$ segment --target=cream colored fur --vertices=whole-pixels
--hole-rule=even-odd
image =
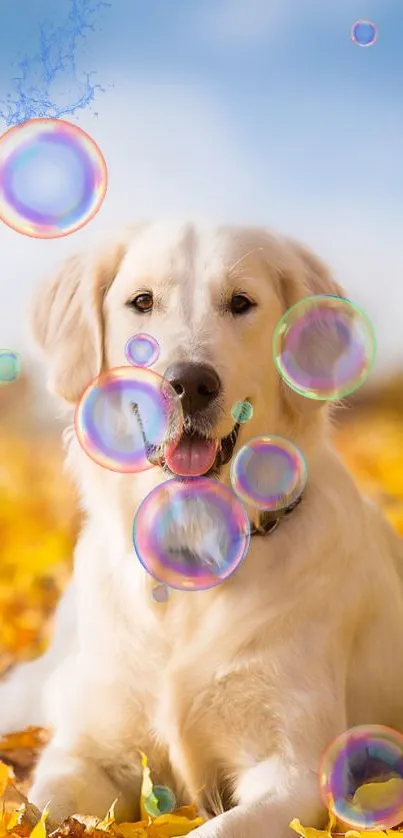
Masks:
[[[31,799],[42,808],[49,800],[55,822],[77,811],[102,816],[120,793],[120,817],[136,818],[140,773],[139,748],[147,753],[155,781],[173,787],[181,804],[195,799],[209,821],[192,834],[197,838],[287,838],[292,817],[318,827],[325,818],[318,792],[317,765],[326,746],[338,733],[357,723],[382,723],[403,731],[403,546],[376,508],[363,498],[329,443],[328,410],[287,390],[274,368],[271,346],[274,327],[285,309],[311,293],[341,293],[319,260],[295,242],[256,229],[196,229],[193,225],[141,225],[130,229],[92,254],[73,257],[53,282],[37,292],[33,314],[34,332],[48,362],[50,386],[72,409],[86,385],[101,369],[125,363],[124,347],[130,336],[141,330],[154,334],[162,350],[154,369],[161,373],[176,360],[206,361],[215,367],[223,382],[226,408],[216,432],[218,438],[232,430],[231,405],[249,396],[254,408],[253,419],[242,427],[237,447],[253,436],[270,433],[281,434],[299,444],[308,462],[309,480],[302,504],[269,537],[253,537],[244,565],[222,586],[202,592],[171,591],[167,604],[152,601],[153,582],[134,555],[131,539],[133,515],[150,489],[165,478],[159,468],[139,475],[119,475],[102,469],[85,455],[71,430],[68,434],[68,462],[79,487],[86,520],[76,548],[74,583],[61,606],[54,645],[44,659],[17,670],[0,689],[0,729],[36,722],[52,725],[55,732],[37,767]],[[232,288],[252,294],[259,304],[249,316],[234,320],[219,307]],[[156,302],[152,315],[139,315],[124,303],[144,288],[153,290]],[[204,531],[182,526],[180,537],[190,543]],[[222,470],[221,479],[229,485],[229,466]]]

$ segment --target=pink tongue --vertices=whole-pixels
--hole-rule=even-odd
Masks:
[[[180,476],[197,476],[205,474],[213,465],[217,454],[218,440],[203,440],[197,437],[185,436],[180,439],[176,447],[168,448],[165,454],[165,459],[166,463],[172,472]]]

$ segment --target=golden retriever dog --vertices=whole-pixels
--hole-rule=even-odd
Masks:
[[[194,800],[207,821],[193,833],[195,838],[287,838],[292,818],[318,827],[327,819],[318,788],[318,766],[324,750],[337,735],[356,724],[384,724],[403,732],[403,544],[376,508],[364,498],[330,444],[329,406],[296,394],[282,382],[273,360],[272,343],[275,326],[288,307],[311,294],[344,295],[320,260],[298,243],[261,229],[219,227],[205,230],[192,224],[141,224],[132,227],[91,253],[73,256],[50,283],[37,291],[33,312],[34,335],[47,360],[50,387],[72,413],[85,388],[101,371],[126,364],[125,345],[134,333],[150,332],[160,344],[160,355],[153,369],[171,381],[183,403],[184,429],[180,444],[185,456],[203,457],[215,439],[216,458],[208,469],[212,478],[230,486],[230,460],[250,438],[277,433],[300,447],[308,465],[308,482],[299,505],[264,534],[253,510],[248,508],[253,533],[246,558],[234,574],[219,586],[201,591],[170,590],[166,603],[152,598],[155,582],[135,556],[132,540],[133,519],[139,505],[154,487],[171,476],[166,461],[139,474],[118,474],[96,464],[82,449],[72,426],[67,434],[68,462],[78,486],[85,520],[76,549],[74,579],[58,610],[53,645],[42,659],[16,669],[0,688],[0,728],[5,731],[32,723],[47,724],[54,733],[37,766],[31,797],[39,808],[49,804],[54,823],[78,812],[102,817],[117,796],[119,819],[137,819],[141,770],[139,749],[147,754],[155,782],[172,788],[180,805]],[[196,521],[181,520],[177,547],[195,552],[208,527],[219,545],[213,521],[201,512]],[[246,398],[253,405],[253,418],[235,426],[230,407]]]

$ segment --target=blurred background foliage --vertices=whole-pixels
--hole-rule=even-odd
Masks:
[[[38,394],[27,374],[11,385],[0,387],[0,676],[17,660],[29,659],[42,651],[47,644],[54,607],[71,573],[72,552],[79,525],[79,514],[74,488],[63,468],[63,453],[61,439],[61,425],[44,414],[40,418],[32,406],[38,402]],[[334,444],[364,491],[380,503],[387,517],[403,536],[403,373],[364,389],[338,409],[335,417]]]

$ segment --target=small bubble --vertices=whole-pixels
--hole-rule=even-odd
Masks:
[[[357,45],[361,47],[365,47],[372,46],[377,41],[378,31],[377,27],[371,20],[358,20],[351,26],[350,34],[351,40]]]
[[[169,597],[169,590],[167,586],[163,584],[160,584],[155,587],[152,592],[152,596],[155,602],[162,603],[167,602]]]
[[[126,359],[133,365],[141,367],[149,367],[156,362],[159,356],[160,350],[158,343],[155,338],[148,334],[144,333],[140,333],[130,338],[127,343],[125,349]]]
[[[247,401],[239,401],[234,404],[231,410],[231,415],[235,422],[241,424],[245,423],[251,419],[253,415],[253,406]]]
[[[0,349],[0,386],[2,385],[11,383],[17,380],[21,372],[21,358],[17,352],[10,350]]]
[[[153,791],[145,801],[144,806],[147,813],[152,817],[157,817],[161,815],[168,814],[174,811],[176,806],[176,798],[172,790],[165,786],[159,786],[157,785],[153,787]]]

